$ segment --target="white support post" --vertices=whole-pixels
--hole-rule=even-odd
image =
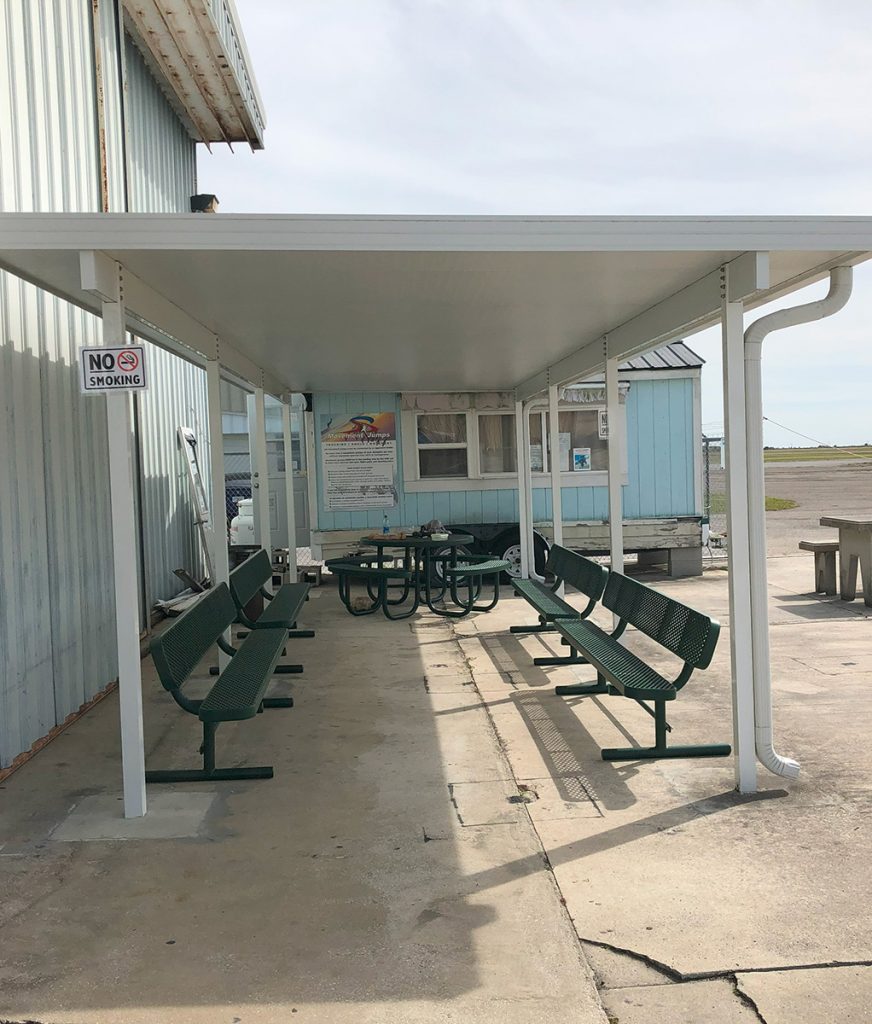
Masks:
[[[253,423],[250,422],[250,430],[252,469],[252,496],[254,500],[255,541],[272,557],[269,497],[269,477],[267,455],[265,411],[265,396],[263,388],[256,388],[253,397]]]
[[[730,642],[731,652],[735,773],[737,788],[742,793],[755,793],[757,788],[753,678],[750,540],[747,478],[748,452],[745,422],[745,390],[743,302],[724,299],[722,310],[723,374],[726,459],[727,526],[729,569]]]
[[[527,491],[529,455],[528,431],[525,426],[526,413],[523,402],[515,401],[516,447],[517,455],[520,565],[521,578],[530,579],[530,563],[527,539],[531,529]]]
[[[623,460],[623,422],[620,412],[619,403],[618,358],[607,358],[605,368],[608,435],[608,487],[610,566],[611,570],[622,573],[624,566],[622,492]]]
[[[552,542],[559,545],[563,544],[562,498],[561,479],[562,468],[560,464],[559,399],[559,393],[557,384],[550,384],[548,391],[549,427],[549,445],[551,453],[550,466],[550,476],[552,507]],[[565,593],[562,581],[558,589],[561,596]]]
[[[229,572],[223,430],[220,394],[220,362],[216,359],[209,359],[206,364],[207,406],[210,447],[209,451],[211,484],[210,502],[211,506],[211,533],[212,561],[214,577],[211,584],[229,583]],[[219,649],[218,659],[221,672],[229,663],[229,655]],[[224,634],[227,642],[231,641],[230,629]]]
[[[129,819],[144,816],[147,809],[145,779],[145,765],[140,652],[140,625],[138,571],[138,544],[135,523],[134,459],[130,393],[106,395],[113,552],[116,631],[121,738],[124,816]],[[102,302],[102,339],[105,346],[120,347],[126,343],[123,295],[119,288],[117,300]]]
[[[291,582],[295,582],[297,578],[296,537],[296,526],[292,432],[292,419],[293,411],[290,403],[292,395],[286,395],[282,405],[286,497],[287,511],[288,543],[288,569]]]

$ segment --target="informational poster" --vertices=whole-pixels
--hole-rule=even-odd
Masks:
[[[572,468],[571,461],[572,434],[568,432],[559,432],[559,442],[560,456],[559,463],[561,472],[570,472]]]
[[[582,447],[580,448],[573,448],[573,471],[591,471],[591,449],[588,447]]]
[[[322,415],[320,426],[323,493],[326,511],[350,511],[394,508],[398,504],[397,481],[397,447],[396,418],[393,412],[362,413],[349,417]]]

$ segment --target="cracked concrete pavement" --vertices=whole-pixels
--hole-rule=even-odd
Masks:
[[[804,1021],[872,1021],[872,922],[869,917],[868,865],[871,854],[872,752],[867,741],[872,708],[871,611],[861,603],[810,595],[811,568],[802,555],[770,559],[770,607],[777,747],[802,761],[801,779],[791,784],[760,771],[760,793],[746,798],[735,793],[731,759],[606,763],[597,756],[600,747],[651,742],[652,722],[633,702],[613,697],[556,698],[554,685],[592,677],[586,666],[534,667],[533,656],[565,652],[551,635],[510,635],[507,626],[536,618],[520,599],[506,600],[491,615],[461,622],[455,629],[518,785],[527,788],[529,812],[598,982],[609,1019],[625,1023],[765,1021],[771,1024]],[[731,732],[727,573],[714,569],[698,579],[672,580],[645,574],[644,581],[718,618],[725,628],[711,669],[693,677],[670,710],[673,743],[729,741]],[[627,643],[666,668],[670,659],[632,632]]]
[[[590,675],[585,666],[537,668],[531,658],[558,648],[551,636],[511,636],[507,626],[534,618],[523,601],[506,596],[494,612],[449,624],[424,611],[405,623],[347,617],[329,584],[315,592],[307,617],[319,636],[293,642],[288,655],[306,664],[306,674],[277,684],[295,694],[297,706],[219,731],[219,762],[274,762],[277,777],[269,782],[151,788],[153,816],[139,831],[119,826],[117,703],[107,697],[0,787],[0,930],[0,1017],[56,1024],[202,1024],[288,1020],[365,1024],[424,1021],[661,1024],[872,1022],[872,923],[869,912],[872,679],[869,608],[811,594],[811,558],[792,553],[769,560],[770,610],[777,746],[802,762],[801,779],[788,784],[761,771],[759,796],[735,794],[731,759],[608,763],[598,758],[601,746],[649,742],[653,723],[634,703],[614,697],[557,698],[552,687]],[[711,669],[693,677],[670,711],[674,742],[727,741],[731,734],[727,578],[722,568],[691,580],[642,579],[721,620],[724,631]],[[153,767],[196,763],[197,724],[170,701],[144,663],[147,753]],[[662,653],[631,632],[627,643],[666,667]]]

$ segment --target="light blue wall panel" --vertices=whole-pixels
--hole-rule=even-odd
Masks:
[[[623,488],[625,519],[656,518],[694,514],[693,460],[695,440],[693,436],[693,379],[631,380],[627,403],[628,485]],[[447,522],[518,522],[518,499],[516,489],[423,492],[406,494],[400,480],[398,508],[388,512],[391,525],[416,526],[435,518]],[[325,413],[343,417],[363,412],[394,411],[400,432],[398,457],[400,478],[403,461],[399,395],[352,392],[315,395],[314,404],[318,460],[319,530],[379,529],[384,518],[381,511],[325,513],[320,473],[320,418]],[[563,488],[561,505],[564,521],[606,520],[608,516],[608,495],[605,487]],[[548,487],[535,487],[533,494],[533,512],[536,522],[551,519],[551,493]]]

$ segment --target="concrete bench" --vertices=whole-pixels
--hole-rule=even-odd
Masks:
[[[839,541],[800,541],[798,546],[800,550],[813,552],[815,557],[815,592],[830,595],[836,595],[837,589],[836,554],[839,549]]]

